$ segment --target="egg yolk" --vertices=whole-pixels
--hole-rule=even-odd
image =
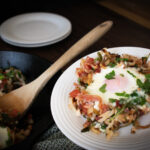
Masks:
[[[112,92],[121,92],[125,90],[127,88],[128,84],[128,79],[124,77],[120,76],[117,76],[113,79],[109,80],[105,80],[105,82],[107,86],[106,85],[106,90]]]

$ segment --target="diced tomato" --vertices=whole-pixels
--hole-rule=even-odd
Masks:
[[[94,59],[88,56],[87,56],[85,60],[85,63],[93,64],[94,63]]]
[[[74,98],[81,92],[77,89],[73,90],[70,94],[69,93],[70,97]]]
[[[7,84],[8,79],[7,81],[7,79],[3,79],[1,85],[0,83],[0,88],[4,88],[5,84]]]
[[[90,102],[100,101],[101,102],[102,101],[100,97],[96,95],[82,94],[80,95],[80,99],[82,99],[86,101],[92,101]]]
[[[94,71],[97,73],[99,73],[101,70],[100,66],[98,65],[97,69]]]
[[[121,105],[119,100],[116,100],[116,107],[121,107],[123,105]]]
[[[101,108],[101,112],[104,113],[109,110],[109,106],[105,104],[102,104],[100,110]]]

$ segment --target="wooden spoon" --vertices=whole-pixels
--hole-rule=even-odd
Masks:
[[[31,82],[17,89],[10,92],[10,93],[3,95],[5,96],[0,97],[0,108],[3,110],[14,110],[18,111],[21,115],[26,112],[29,107],[32,103],[35,98],[43,88],[46,84],[52,77],[55,73],[65,65],[72,59],[87,48],[93,44],[109,30],[113,24],[112,21],[107,21],[97,26],[92,30],[88,33],[76,43],[67,51],[52,65],[43,73],[37,78]]]

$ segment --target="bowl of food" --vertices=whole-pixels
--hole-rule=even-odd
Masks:
[[[122,149],[149,149],[150,128],[150,58],[149,60],[150,53],[149,49],[137,47],[118,47],[116,48],[103,49],[82,58],[69,67],[60,77],[57,81],[54,87],[51,98],[51,108],[53,117],[60,130],[73,142],[86,149],[113,149],[117,150]]]
[[[7,149],[30,149],[34,143],[37,137],[47,129],[53,124],[53,120],[50,112],[49,105],[49,98],[54,84],[57,78],[59,73],[48,82],[48,83],[38,96],[34,101],[28,112],[20,119],[16,120],[16,117],[17,119],[19,115],[16,110],[12,110],[8,112],[1,110],[0,111],[0,149],[6,148]],[[31,55],[26,53],[10,51],[0,51],[0,93],[1,97],[2,95],[11,91],[25,84],[30,82],[36,78],[52,64],[48,61],[38,56]]]

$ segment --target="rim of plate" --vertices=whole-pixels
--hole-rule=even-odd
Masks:
[[[44,46],[46,45],[53,44],[64,39],[65,38],[70,34],[72,30],[72,26],[70,20],[69,20],[65,17],[58,14],[45,12],[33,12],[31,13],[27,13],[18,15],[10,18],[3,22],[0,27],[0,37],[6,42],[13,45],[18,46],[28,47],[33,46],[31,47],[38,46]],[[22,32],[24,31],[20,29],[23,29],[27,31],[28,32]],[[33,30],[33,36],[31,36],[32,32]],[[49,27],[50,25],[51,29]],[[31,27],[32,29],[32,30],[30,29]],[[41,31],[40,29],[41,26]],[[42,36],[43,34],[43,38]]]
[[[131,126],[125,127],[118,131],[120,131],[120,135],[116,137],[113,137],[113,139],[109,141],[106,138],[104,134],[97,135],[97,134],[91,132],[81,133],[81,132],[83,121],[81,117],[77,117],[73,111],[69,109],[68,105],[69,99],[69,92],[74,89],[73,83],[78,80],[75,74],[75,70],[80,64],[80,60],[82,59],[79,59],[69,67],[63,73],[56,82],[52,92],[50,104],[50,106],[53,118],[55,122],[58,127],[66,137],[70,139],[71,141],[85,149],[100,150],[117,150],[124,149],[122,150],[130,149],[134,150],[143,149],[150,149],[149,141],[150,135],[150,128],[142,130],[138,130],[136,134],[130,134],[130,130]],[[142,57],[150,53],[150,49],[139,47],[133,47],[129,46],[131,47],[120,47],[108,48],[108,51],[110,51],[113,53],[119,53],[117,54],[127,53],[138,57]],[[89,56],[93,57],[97,55],[97,51],[95,52],[85,56]]]

